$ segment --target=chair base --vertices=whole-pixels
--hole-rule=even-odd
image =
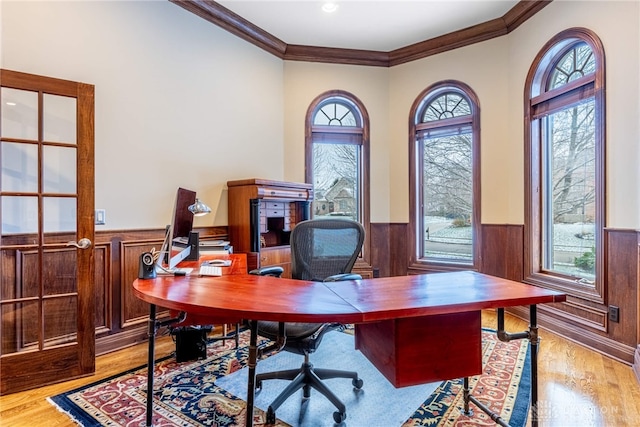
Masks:
[[[264,373],[256,375],[256,389],[261,389],[263,380],[277,379],[290,380],[291,382],[287,386],[276,398],[268,408],[266,420],[267,424],[274,424],[276,420],[275,412],[287,399],[301,388],[303,389],[303,399],[309,399],[311,387],[315,389],[326,397],[337,409],[333,416],[335,422],[340,423],[346,419],[346,408],[344,404],[327,386],[322,380],[333,378],[351,378],[353,387],[358,390],[362,388],[364,382],[358,376],[357,372],[326,369],[314,369],[312,364],[308,361],[308,355],[305,355],[305,360],[300,369],[296,369]]]

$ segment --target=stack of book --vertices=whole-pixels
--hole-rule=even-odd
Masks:
[[[214,252],[216,253],[221,252],[229,254],[233,253],[233,247],[231,246],[229,241],[219,240],[199,240],[199,253],[208,253]]]

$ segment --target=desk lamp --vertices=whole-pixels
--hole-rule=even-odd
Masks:
[[[188,244],[190,248],[190,254],[184,259],[191,260],[199,260],[199,232],[190,231],[189,235]],[[187,209],[196,217],[203,216],[211,212],[211,208],[205,204],[196,197],[194,204],[190,205]]]
[[[188,209],[194,216],[202,216],[207,214],[211,212],[211,208],[207,205],[202,202],[197,198],[196,197],[195,203],[189,206]]]

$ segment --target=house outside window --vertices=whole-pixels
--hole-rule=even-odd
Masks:
[[[455,81],[444,81],[427,88],[417,99],[411,111],[410,147],[413,159],[410,166],[411,182],[411,204],[412,208],[411,233],[415,249],[411,263],[440,269],[476,267],[478,261],[480,212],[480,165],[479,104],[473,91],[466,84]]]
[[[369,223],[369,119],[363,104],[353,95],[345,91],[335,90],[320,94],[308,108],[306,119],[306,139],[305,168],[306,182],[314,184],[314,200],[312,206],[312,217],[335,216],[350,218],[361,223],[365,229],[366,234],[363,252],[368,261]]]
[[[605,221],[604,198],[605,175],[604,170],[605,144],[604,133],[604,53],[600,41],[591,31],[577,28],[562,32],[547,43],[533,63],[527,79],[525,92],[528,96],[526,111],[526,174],[527,186],[525,221],[525,279],[530,282],[567,291],[601,302],[602,298],[603,233]]]

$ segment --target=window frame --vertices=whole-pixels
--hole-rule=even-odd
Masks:
[[[604,303],[606,274],[605,270],[606,244],[605,240],[606,208],[606,176],[605,171],[606,159],[605,58],[602,43],[593,31],[583,28],[571,28],[557,34],[547,42],[534,59],[525,82],[524,98],[525,190],[524,258],[523,272],[525,282],[577,296],[596,303]],[[543,212],[542,175],[544,119],[548,115],[590,98],[594,99],[595,149],[595,171],[596,189],[595,208],[596,276],[594,285],[590,286],[570,276],[543,270]],[[569,49],[582,41],[592,49],[596,64],[594,73],[581,77],[555,89],[547,90],[546,84],[555,65]]]
[[[314,136],[326,135],[339,138],[343,144],[356,144],[360,146],[360,165],[359,169],[360,179],[359,198],[358,203],[361,216],[361,223],[365,231],[365,237],[361,254],[356,266],[362,262],[369,266],[371,265],[370,234],[370,140],[369,116],[364,104],[354,95],[344,90],[330,90],[320,94],[309,104],[305,118],[305,182],[313,185],[313,152]],[[336,98],[343,98],[357,110],[356,121],[358,126],[348,127],[324,125],[314,125],[313,120],[316,114],[324,105],[334,102]]]
[[[465,270],[471,269],[479,271],[481,260],[481,161],[480,104],[476,93],[465,83],[455,80],[444,80],[429,86],[418,95],[410,110],[409,121],[409,154],[410,200],[409,240],[410,248],[408,270],[423,271],[427,270],[440,271]],[[417,135],[429,129],[444,128],[461,125],[470,126],[472,135],[472,177],[473,183],[472,196],[473,200],[472,221],[473,226],[472,235],[473,246],[471,263],[463,262],[459,260],[447,261],[440,259],[426,259],[420,253],[421,245],[418,239],[418,233],[421,228],[418,222],[422,220],[421,206],[423,194],[421,182],[422,177],[420,165],[423,159],[419,158],[421,151],[418,141]],[[420,123],[425,106],[448,90],[463,96],[469,103],[471,110],[471,120],[464,117],[447,118],[436,122]]]

